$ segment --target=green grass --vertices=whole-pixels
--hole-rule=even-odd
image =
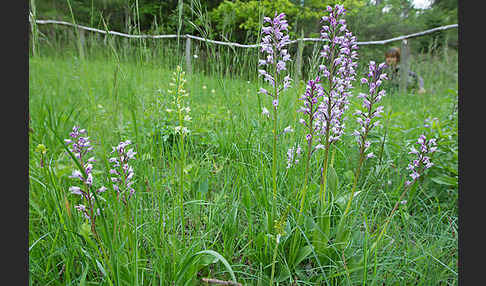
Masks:
[[[274,233],[269,233],[269,205],[272,199],[272,145],[271,122],[261,116],[261,106],[270,106],[270,99],[256,95],[262,82],[241,72],[227,73],[225,67],[240,63],[210,62],[210,69],[199,70],[194,62],[194,73],[186,76],[192,120],[191,133],[186,139],[184,195],[185,241],[181,230],[178,185],[180,156],[176,138],[168,128],[172,123],[165,110],[169,107],[168,89],[175,66],[170,58],[123,56],[118,61],[112,53],[89,51],[83,61],[78,58],[74,48],[58,54],[39,46],[39,55],[29,57],[29,109],[32,131],[29,135],[29,278],[31,285],[203,285],[200,278],[209,277],[224,280],[235,279],[244,285],[269,285],[275,246]],[[457,113],[453,112],[457,99],[457,52],[447,51],[443,54],[416,56],[411,68],[424,77],[426,94],[400,94],[391,90],[382,102],[388,115],[382,119],[384,127],[371,134],[372,151],[383,158],[365,162],[358,186],[359,195],[353,200],[350,235],[344,248],[331,241],[322,248],[322,237],[314,227],[321,216],[317,210],[319,183],[317,163],[321,158],[315,155],[311,162],[312,173],[303,225],[296,224],[298,200],[296,196],[304,180],[303,165],[286,170],[286,150],[296,143],[303,145],[303,129],[297,124],[299,100],[304,85],[297,83],[282,95],[279,128],[292,125],[296,132],[280,136],[278,143],[277,221],[288,207],[292,206],[283,224],[285,232],[277,249],[274,280],[281,285],[392,285],[457,285]],[[94,239],[83,236],[83,218],[74,208],[80,199],[67,191],[74,181],[68,177],[76,166],[64,151],[61,140],[67,137],[74,124],[85,128],[95,147],[95,185],[109,187],[104,196],[102,217],[96,221],[102,247]],[[440,138],[439,150],[434,159],[436,163],[418,186],[409,193],[407,204],[400,207],[375,254],[367,252],[401,192],[410,158],[407,147],[422,133]],[[129,220],[119,213],[124,211],[114,195],[108,173],[111,148],[127,138],[133,141],[137,154],[134,164],[136,193],[130,202]],[[350,133],[356,125],[351,114],[359,103],[353,97],[349,111],[345,135],[335,146],[333,166],[337,175],[333,215],[342,212],[348,196],[358,156],[357,146]],[[37,144],[44,144],[48,149],[41,169]],[[432,128],[424,127],[425,119],[436,117],[440,123]],[[339,218],[330,218],[331,230]],[[366,257],[364,265],[357,263],[364,253]],[[222,56],[229,61],[232,55],[227,53]],[[381,150],[385,128],[386,140]],[[355,95],[361,87],[356,83]],[[360,63],[363,70],[367,63]]]

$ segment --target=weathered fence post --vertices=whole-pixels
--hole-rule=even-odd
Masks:
[[[32,48],[32,54],[35,58],[36,54],[36,52],[37,44],[36,46],[37,38],[37,29],[36,25],[35,20],[32,20],[30,24],[30,33],[31,39],[30,37]]]
[[[185,53],[186,67],[186,71],[188,75],[192,74],[191,56],[191,39],[186,34],[186,44]]]
[[[82,59],[84,59],[84,55],[85,55],[84,51],[85,43],[85,30],[79,28],[77,29],[79,38],[78,41],[78,47],[81,60]]]
[[[36,7],[35,0],[31,0],[31,11],[29,12],[30,24],[31,29],[30,30],[32,49],[33,56],[36,56],[37,45],[38,39],[38,34],[36,18]]]
[[[405,38],[405,40],[402,40],[401,46],[400,65],[400,79],[399,88],[401,92],[405,92],[407,88],[409,70],[410,68],[410,64],[409,60],[410,56],[410,52],[408,44],[408,42]]]
[[[303,43],[304,32],[302,28],[301,31],[301,38],[298,42],[297,52],[297,56],[295,68],[295,73],[296,81],[298,82],[302,77],[302,58],[304,42]]]

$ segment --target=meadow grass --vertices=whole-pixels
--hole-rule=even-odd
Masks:
[[[288,148],[304,142],[304,130],[298,123],[299,96],[304,92],[304,82],[297,82],[280,97],[279,128],[291,125],[296,131],[280,135],[278,142],[277,220],[282,220],[283,235],[277,248],[268,218],[272,197],[272,122],[261,115],[262,106],[270,106],[270,100],[257,93],[263,82],[252,75],[252,60],[245,60],[245,73],[237,71],[239,62],[228,52],[204,69],[193,63],[194,73],[186,76],[187,101],[191,109],[190,135],[185,138],[184,193],[184,229],[182,229],[178,186],[180,156],[177,138],[168,127],[174,125],[166,113],[170,99],[167,90],[177,63],[176,56],[165,50],[158,54],[141,54],[118,47],[109,52],[88,51],[83,60],[77,55],[76,47],[59,50],[37,46],[38,54],[29,57],[29,113],[30,117],[29,152],[29,285],[204,285],[200,278],[207,277],[223,280],[236,280],[244,285],[268,285],[271,279],[281,285],[457,285],[457,112],[457,52],[448,50],[432,55],[420,55],[413,59],[412,68],[424,78],[426,94],[402,94],[391,88],[383,101],[386,116],[382,120],[383,126],[370,135],[372,150],[378,157],[364,164],[351,211],[350,232],[345,247],[324,239],[315,226],[321,217],[315,207],[319,200],[318,164],[323,155],[314,156],[310,163],[312,170],[303,224],[297,224],[295,209],[298,205],[296,196],[303,182],[304,173],[300,165],[286,170],[285,156]],[[75,165],[64,149],[62,139],[66,138],[74,125],[85,128],[94,146],[96,184],[108,187],[97,224],[100,240],[96,241],[83,227],[84,219],[73,207],[80,200],[67,190],[74,182],[69,177]],[[415,186],[393,219],[379,247],[373,253],[368,251],[400,194],[407,175],[408,147],[422,133],[440,136],[443,148],[436,156],[437,163],[421,183]],[[357,125],[351,114],[360,103],[352,97],[344,137],[333,147],[331,161],[335,175],[330,182],[335,213],[343,212],[353,181],[353,175],[359,153],[355,140],[350,133]],[[137,153],[134,163],[136,193],[130,201],[126,216],[112,189],[108,173],[110,152],[119,142],[130,139]],[[35,150],[40,143],[48,147],[41,166],[41,154]],[[424,126],[429,118],[439,119],[431,128]],[[332,228],[338,220],[337,215],[329,221]],[[366,68],[366,63],[360,62],[361,71]],[[355,95],[361,89],[356,82]]]

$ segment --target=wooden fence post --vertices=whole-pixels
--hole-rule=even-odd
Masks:
[[[36,7],[35,0],[31,0],[30,3],[31,7],[31,11],[29,13],[29,17],[31,22],[30,25],[31,29],[30,30],[32,49],[33,56],[35,57],[37,53],[36,53],[38,37],[38,33],[36,19]]]
[[[31,38],[30,39],[32,50],[32,54],[34,58],[36,55],[36,46],[37,38],[36,36],[37,30],[35,26],[36,25],[35,21],[32,21],[30,26],[30,30],[29,30]]]
[[[408,44],[408,42],[405,38],[405,40],[402,40],[401,46],[400,67],[400,79],[399,88],[401,92],[405,92],[407,88],[408,79],[410,66],[409,57],[410,59],[410,52]]]
[[[85,55],[84,51],[85,45],[85,30],[83,29],[78,29],[78,33],[79,39],[78,46],[81,60],[82,59],[84,59],[84,55]]]
[[[298,42],[297,53],[297,57],[296,61],[295,70],[296,81],[298,82],[302,77],[302,58],[304,42],[303,43],[304,32],[302,28],[301,31],[301,38]]]
[[[185,51],[186,69],[186,73],[190,75],[191,74],[192,74],[191,56],[191,40],[186,34],[186,46]]]

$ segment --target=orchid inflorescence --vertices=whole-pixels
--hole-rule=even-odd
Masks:
[[[284,34],[284,32],[288,32],[288,24],[284,13],[279,14],[275,13],[274,19],[265,16],[263,22],[271,24],[262,28],[262,33],[261,52],[267,54],[265,58],[258,61],[258,66],[265,66],[268,70],[262,69],[258,70],[260,76],[263,76],[264,80],[270,84],[274,91],[271,91],[264,88],[260,88],[259,93],[271,96],[272,98],[272,104],[275,109],[277,109],[279,102],[279,94],[283,91],[290,87],[291,79],[289,75],[287,75],[282,78],[283,72],[287,70],[286,64],[290,59],[290,55],[285,47],[290,42],[289,35]],[[267,114],[268,110],[264,107],[263,114]]]
[[[113,183],[113,188],[117,194],[117,198],[122,200],[124,204],[127,204],[129,199],[135,193],[135,189],[131,186],[134,184],[133,176],[134,178],[134,172],[133,167],[129,165],[129,160],[135,159],[136,152],[133,151],[133,148],[128,149],[128,147],[131,143],[130,139],[119,143],[117,147],[112,147],[112,150],[111,154],[115,153],[115,156],[109,159],[109,162],[112,163],[112,169],[109,171],[111,175],[115,176],[110,178]]]
[[[314,79],[310,79],[307,83],[306,89],[303,95],[299,99],[303,101],[303,105],[300,109],[296,110],[304,114],[304,118],[299,118],[299,123],[303,124],[307,129],[305,138],[308,144],[309,150],[311,153],[316,150],[324,148],[324,146],[320,143],[313,147],[313,140],[314,136],[319,129],[318,116],[318,108],[319,98],[322,98],[324,95],[323,87],[320,83],[320,79],[317,75]],[[289,160],[287,169],[292,165]],[[293,151],[289,148],[288,154]]]
[[[344,121],[343,114],[348,109],[349,101],[349,97],[351,96],[352,82],[355,78],[357,62],[354,61],[358,58],[356,38],[347,28],[346,21],[342,18],[345,14],[345,10],[342,5],[337,5],[333,8],[328,5],[327,10],[330,16],[324,16],[320,19],[323,24],[320,35],[321,39],[330,42],[324,45],[320,53],[320,58],[325,62],[318,67],[322,78],[326,78],[328,82],[328,87],[322,90],[324,94],[318,108],[316,123],[319,125],[319,134],[326,136],[324,143],[326,146],[340,139],[344,129]]]
[[[184,98],[189,95],[184,86],[186,82],[185,73],[180,66],[177,66],[176,70],[173,74],[172,80],[169,84],[171,88],[167,91],[172,97],[172,108],[165,109],[169,113],[175,113],[176,120],[178,123],[178,125],[173,127],[176,134],[187,135],[190,131],[186,125],[188,123],[193,119],[190,116],[190,107],[186,105]]]
[[[300,146],[298,145],[295,147],[291,147],[293,148],[288,149],[287,154],[287,166],[286,168],[288,169],[297,164],[302,154],[302,150]]]
[[[70,178],[75,178],[82,182],[82,186],[72,186],[68,189],[72,194],[82,196],[85,202],[85,204],[76,205],[75,208],[79,211],[89,220],[92,225],[92,230],[94,230],[95,218],[100,213],[99,208],[95,210],[95,198],[91,190],[93,186],[93,174],[92,176],[93,167],[92,163],[96,161],[94,157],[88,157],[89,153],[93,150],[91,143],[85,129],[81,129],[75,125],[70,133],[70,139],[66,139],[64,140],[68,147],[69,150],[79,162],[82,171],[74,169]],[[99,195],[107,190],[107,187],[102,186],[95,191]],[[96,197],[103,199],[100,195]]]
[[[93,148],[85,129],[74,126],[70,134],[70,138],[63,141],[68,144],[67,148],[73,155],[78,162],[81,170],[74,170],[69,178],[77,179],[82,182],[82,186],[72,186],[68,189],[72,194],[81,196],[84,200],[84,204],[79,204],[74,207],[90,222],[92,231],[96,236],[95,221],[97,216],[100,215],[100,209],[95,207],[96,199],[106,200],[100,195],[108,189],[103,186],[93,191],[93,163],[96,161],[94,157],[89,155]],[[131,186],[134,184],[134,174],[133,167],[129,165],[129,160],[135,159],[135,153],[132,148],[127,148],[131,143],[130,139],[119,143],[116,147],[112,147],[112,153],[116,155],[108,160],[113,165],[109,172],[112,176],[110,180],[114,183],[113,188],[117,193],[117,198],[121,199],[126,205],[130,197],[135,193],[135,189]]]
[[[276,202],[277,182],[277,154],[278,124],[278,111],[280,94],[290,87],[291,79],[289,75],[285,75],[287,70],[286,62],[290,61],[290,55],[286,47],[290,42],[288,32],[288,25],[285,14],[275,12],[274,18],[264,17],[263,24],[270,24],[262,28],[261,52],[265,55],[264,59],[259,59],[258,66],[264,66],[258,70],[259,76],[262,76],[265,82],[269,83],[272,89],[268,90],[264,88],[260,88],[259,93],[267,95],[271,97],[271,101],[273,113],[272,119],[273,121],[273,156],[272,169],[273,195],[274,203]],[[263,106],[262,115],[270,119],[270,113],[266,107]],[[291,126],[284,129],[283,134],[288,133],[292,130]]]
[[[413,154],[418,157],[408,164],[407,170],[411,170],[410,176],[413,180],[407,180],[405,183],[406,185],[410,185],[422,175],[424,171],[430,168],[433,164],[430,158],[430,154],[436,152],[437,148],[436,139],[432,138],[427,140],[426,136],[422,134],[419,137],[416,143],[421,146],[417,150],[413,145],[410,149],[409,154]]]
[[[387,79],[387,75],[383,72],[386,65],[382,63],[377,66],[375,62],[371,61],[369,64],[368,78],[365,77],[361,79],[361,83],[368,86],[368,94],[361,93],[357,96],[363,100],[362,106],[363,110],[357,110],[353,115],[357,116],[356,119],[360,127],[352,133],[357,138],[357,142],[360,148],[360,153],[366,154],[366,158],[374,157],[374,153],[370,152],[366,153],[370,145],[370,141],[366,140],[369,133],[373,127],[379,126],[380,122],[374,118],[381,117],[384,110],[384,106],[376,106],[386,94],[386,91],[379,89],[383,81]]]

